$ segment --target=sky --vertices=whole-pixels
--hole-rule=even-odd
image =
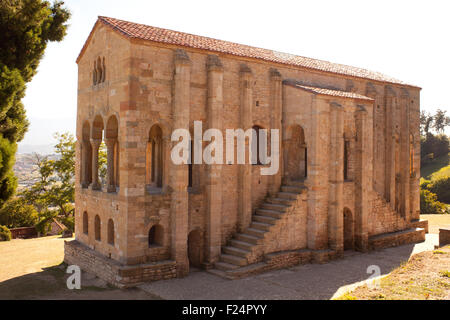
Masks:
[[[28,86],[24,103],[31,126],[20,146],[53,144],[53,133],[69,131],[75,133],[77,98],[77,70],[76,59],[99,15],[106,16],[199,35],[355,66],[381,72],[398,79],[421,87],[421,108],[431,112],[439,108],[450,111],[450,103],[447,99],[450,69],[450,39],[448,35],[450,30],[450,0],[418,1],[389,0],[365,1],[336,0],[292,1],[278,0],[274,1],[228,0],[224,1],[118,0],[65,0],[66,5],[72,13],[67,36],[62,42],[49,44],[35,76]]]

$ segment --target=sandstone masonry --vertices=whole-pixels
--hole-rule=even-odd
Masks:
[[[193,265],[229,278],[234,278],[308,262],[322,263],[341,256],[346,249],[363,251],[424,240],[426,222],[419,221],[419,174],[420,170],[419,103],[420,88],[371,71],[133,23],[100,16],[78,58],[78,98],[76,164],[76,240],[65,244],[65,261],[81,267],[118,286],[130,286],[141,282],[185,276]],[[202,121],[204,129],[280,129],[280,169],[276,175],[264,176],[259,173],[262,165],[214,164],[175,165],[170,158],[172,147],[171,134],[176,129],[193,130],[194,121]],[[103,142],[107,152],[107,177],[99,176],[98,154]]]

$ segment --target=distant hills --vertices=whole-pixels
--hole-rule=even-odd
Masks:
[[[20,154],[31,154],[36,153],[42,155],[46,155],[53,154],[54,152],[54,144],[40,145],[23,144],[19,144],[17,153]]]

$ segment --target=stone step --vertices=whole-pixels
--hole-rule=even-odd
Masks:
[[[280,204],[288,206],[292,206],[294,204],[295,200],[296,199],[280,198],[268,198],[266,201],[272,204]]]
[[[258,215],[253,215],[252,220],[258,222],[269,224],[275,225],[278,220],[279,220],[278,218],[274,218],[270,216]]]
[[[254,245],[254,243],[250,243],[250,242],[233,239],[232,238],[229,242],[230,246],[231,246],[245,250],[250,251]]]
[[[255,245],[261,242],[263,238],[249,234],[243,233],[239,233],[234,236],[236,240],[250,243]]]
[[[246,258],[250,251],[241,249],[233,246],[223,246],[222,248],[222,252],[229,255],[240,256],[238,257]]]
[[[272,225],[265,223],[258,222],[252,221],[250,228],[258,229],[260,230],[269,231],[269,230]]]
[[[283,213],[277,211],[264,209],[257,209],[256,211],[256,215],[272,217],[272,218],[276,218],[278,219],[282,217]]]
[[[251,228],[247,228],[245,233],[261,238],[263,238],[266,231],[264,230],[257,229],[250,227]]]
[[[215,263],[215,268],[219,270],[225,271],[232,270],[239,268],[239,266],[232,264],[231,264],[224,262],[220,262],[220,261]]]
[[[282,192],[287,192],[300,194],[304,189],[305,191],[305,187],[295,186],[282,186],[281,188]]]
[[[222,262],[229,263],[227,264],[232,264],[238,266],[243,266],[247,265],[247,260],[244,258],[238,256],[225,254],[221,254],[220,258]]]
[[[278,198],[288,199],[292,200],[296,200],[298,196],[298,193],[286,192],[279,192],[277,196],[278,196]]]
[[[264,202],[262,206],[263,209],[272,210],[282,212],[286,212],[289,207],[285,205],[281,204],[276,204]]]

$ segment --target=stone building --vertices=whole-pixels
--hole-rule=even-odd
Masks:
[[[184,276],[195,266],[231,278],[307,262],[324,262],[342,255],[345,249],[362,251],[424,240],[426,221],[419,221],[419,176],[420,168],[419,103],[420,88],[378,73],[362,69],[104,17],[99,17],[78,58],[78,93],[76,171],[76,240],[65,244],[65,262],[79,266],[118,286],[129,286],[140,282]],[[276,175],[261,175],[262,164],[174,164],[170,155],[175,142],[171,140],[172,131],[180,128],[194,131],[194,121],[202,121],[203,129],[280,129],[280,167]],[[99,174],[99,148],[102,142],[107,146],[107,170],[104,180]]]

